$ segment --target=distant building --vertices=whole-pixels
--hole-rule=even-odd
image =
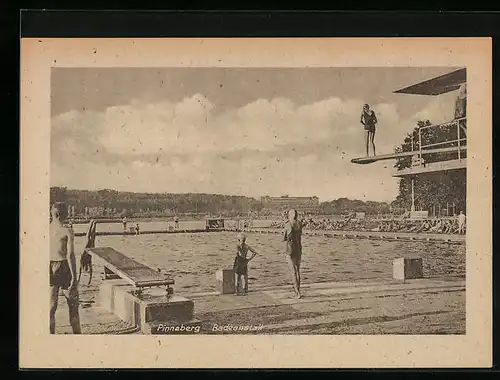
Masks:
[[[319,198],[315,196],[309,197],[291,197],[284,195],[286,196],[276,197],[265,196],[261,198],[261,200],[263,207],[275,211],[283,211],[291,209],[296,209],[303,212],[314,213],[318,211],[319,207]]]

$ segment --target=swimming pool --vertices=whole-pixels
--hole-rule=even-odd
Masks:
[[[360,279],[392,279],[392,260],[399,257],[416,256],[423,258],[424,277],[443,276],[465,276],[465,244],[452,244],[436,242],[387,241],[381,240],[328,238],[320,236],[303,236],[302,282],[306,283],[326,281],[346,281]],[[218,232],[214,233],[159,234],[132,236],[97,236],[95,246],[110,246],[153,268],[160,268],[176,280],[175,290],[179,293],[203,292],[215,290],[215,272],[222,268],[232,268],[235,253],[236,232]],[[258,234],[248,233],[247,243],[260,253],[249,263],[249,278],[250,286],[275,286],[291,283],[282,251],[283,245],[280,234]],[[86,239],[78,236],[75,240],[75,247],[78,260]],[[94,285],[100,281],[97,273],[101,268],[95,266]]]

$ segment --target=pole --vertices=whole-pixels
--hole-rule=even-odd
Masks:
[[[414,179],[412,176],[411,183],[411,193],[412,201],[411,208],[411,212],[414,212],[415,210],[415,205],[414,188]]]
[[[449,214],[449,206],[447,201],[446,206],[446,215],[448,218]]]
[[[418,131],[419,135],[419,159],[423,158],[422,157],[422,147],[421,134],[421,130],[419,127]]]
[[[460,137],[460,121],[458,120],[456,121],[457,125],[457,138],[458,154],[458,158],[460,161],[461,157],[460,146],[461,146]]]

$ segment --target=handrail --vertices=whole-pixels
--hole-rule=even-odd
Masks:
[[[457,118],[451,121],[444,122],[440,124],[434,124],[427,126],[423,126],[418,129],[425,129],[433,127],[440,127],[446,125],[451,125],[457,122],[464,120],[466,120],[467,117],[460,117],[462,118]]]
[[[453,120],[453,121],[444,123],[426,126],[420,127],[418,130],[419,143],[418,152],[418,156],[421,160],[424,148],[448,144],[456,144],[458,159],[461,160],[461,153],[462,141],[466,141],[466,138],[461,138],[460,133],[461,124],[460,121],[466,120],[466,117],[462,117]],[[456,125],[457,129],[457,138],[455,139],[442,142],[434,143],[430,144],[422,145],[422,135],[421,130],[433,127],[440,127],[445,125],[451,126]]]
[[[463,138],[459,140],[451,140],[437,143],[422,145],[422,149],[423,148],[429,147],[442,145],[456,143],[459,141],[464,141],[468,140],[465,138]]]

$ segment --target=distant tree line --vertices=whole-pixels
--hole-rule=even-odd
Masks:
[[[214,194],[203,194],[193,193],[181,194],[159,193],[142,193],[122,192],[114,190],[106,189],[96,191],[68,189],[64,187],[52,187],[50,191],[50,202],[64,201],[74,209],[74,217],[164,217],[182,214],[190,214],[194,215],[205,214],[229,216],[246,216],[250,213],[255,216],[268,216],[281,214],[282,210],[264,208],[260,200],[251,197]],[[340,198],[336,200],[321,203],[317,209],[311,214],[336,215],[351,211],[364,212],[368,214],[389,213],[390,204],[383,202],[365,202],[358,200],[351,200],[347,198]]]

